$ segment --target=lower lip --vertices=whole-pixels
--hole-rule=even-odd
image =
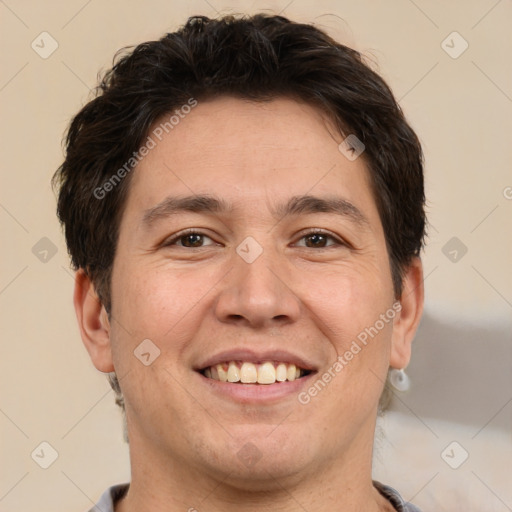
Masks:
[[[312,372],[301,378],[291,381],[277,382],[273,384],[253,384],[233,383],[220,381],[205,377],[201,373],[196,372],[202,382],[206,385],[216,394],[241,403],[267,403],[290,397],[297,396],[301,389],[308,385],[310,380],[316,372]]]

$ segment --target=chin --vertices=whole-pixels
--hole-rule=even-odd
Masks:
[[[299,481],[311,468],[313,460],[313,447],[306,437],[290,435],[289,428],[282,427],[282,432],[278,432],[281,427],[274,425],[254,425],[249,428],[239,428],[237,433],[226,443],[221,446],[211,446],[206,463],[217,476],[219,472],[225,475],[222,479],[226,484],[243,490],[255,492],[282,488],[284,479],[289,484],[295,481]]]

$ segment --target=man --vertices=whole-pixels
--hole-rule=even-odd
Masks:
[[[282,17],[260,15],[248,18],[191,18],[183,29],[142,45],[119,59],[102,82],[97,95],[73,120],[68,133],[66,159],[54,178],[60,188],[58,209],[76,274],[74,301],[82,338],[96,369],[109,374],[125,412],[132,471],[132,483],[109,488],[94,510],[129,512],[145,510],[253,511],[270,510],[417,511],[391,488],[372,481],[371,462],[376,416],[388,369],[406,368],[423,304],[422,267],[419,258],[425,227],[422,149],[384,81],[366,66],[357,52],[337,43],[313,26],[293,23]]]

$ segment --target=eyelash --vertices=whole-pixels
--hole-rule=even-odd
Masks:
[[[316,235],[320,235],[324,236],[329,239],[333,240],[335,244],[325,247],[320,247],[320,249],[326,249],[335,245],[340,246],[347,246],[348,244],[340,239],[329,232],[325,230],[317,228],[312,228],[301,234],[303,235],[298,239],[301,240],[309,236]],[[190,228],[178,233],[165,241],[162,245],[164,247],[173,246],[176,242],[185,237],[192,234],[198,235],[212,239],[212,238],[198,229]],[[194,249],[194,247],[186,247],[184,248]],[[204,247],[196,247],[197,250]],[[301,247],[308,248],[308,247],[301,246]]]

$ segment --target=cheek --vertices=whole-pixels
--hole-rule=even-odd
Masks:
[[[201,312],[201,300],[205,300],[211,284],[201,272],[184,273],[172,272],[162,267],[150,268],[146,265],[129,265],[120,263],[112,280],[112,347],[115,367],[128,406],[133,409],[135,416],[158,413],[164,403],[163,399],[157,403],[147,398],[154,395],[155,390],[166,389],[165,408],[177,415],[183,398],[183,390],[179,384],[183,373],[188,370],[183,353],[200,326],[198,318],[204,316]]]
[[[196,318],[202,302],[206,302],[214,281],[203,272],[193,271],[171,271],[163,265],[150,268],[135,262],[131,265],[119,263],[112,280],[113,314],[113,329],[115,336],[113,351],[131,353],[143,339],[150,339],[163,351],[180,352],[186,342],[193,334],[190,330],[192,326],[198,327],[198,322],[190,322],[190,318]]]
[[[392,307],[393,297],[390,276],[383,269],[376,265],[369,263],[355,266],[341,266],[323,275],[318,273],[314,280],[304,281],[304,301],[309,309],[313,312],[318,326],[331,341],[337,352],[344,351],[352,340],[356,339],[359,334],[375,324],[384,313]],[[382,328],[383,334],[390,336],[389,324]]]
[[[388,280],[379,274],[362,272],[339,273],[327,281],[322,293],[318,290],[310,298],[316,305],[311,307],[315,312],[315,320],[317,328],[322,331],[330,345],[330,365],[322,370],[306,392],[310,396],[315,398],[315,403],[328,417],[330,422],[342,424],[349,414],[356,423],[361,418],[373,412],[381,394],[389,364],[393,319],[396,313],[393,307],[393,297]]]
[[[330,344],[330,366],[317,378],[329,382],[318,403],[336,417],[336,421],[342,420],[348,410],[354,415],[369,413],[378,401],[389,364],[391,337],[395,312],[392,308],[393,298],[390,276],[377,265],[370,264],[341,268],[320,280],[323,286],[311,288],[314,292],[310,296],[310,309],[314,310],[314,320]],[[311,393],[318,393],[318,389],[324,389],[319,383]]]
[[[150,330],[152,334],[157,334],[160,321],[165,321],[170,312],[176,311],[176,307],[181,307],[181,302],[176,302],[176,297],[183,297],[183,292],[187,292],[175,278],[171,280],[165,272],[158,269],[148,269],[134,262],[130,264],[120,264],[113,276],[113,312],[130,324],[132,330]],[[147,331],[142,334],[150,334]]]
[[[310,295],[310,309],[316,313],[313,317],[317,330],[321,330],[330,346],[329,365],[322,369],[299,398],[309,408],[310,422],[318,418],[318,425],[348,425],[361,426],[367,418],[375,413],[387,374],[394,309],[385,322],[379,316],[392,308],[392,290],[386,277],[379,273],[362,268],[357,273],[353,267],[349,270],[336,272],[324,280],[321,288],[314,288],[314,292]],[[337,449],[338,441],[326,435],[325,443],[330,443],[331,450]],[[345,434],[340,430],[340,439]]]

